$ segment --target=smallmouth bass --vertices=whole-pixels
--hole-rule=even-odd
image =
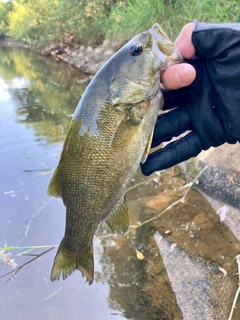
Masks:
[[[94,273],[93,246],[93,237],[100,222],[104,220],[113,232],[120,234],[128,231],[130,223],[125,193],[128,185],[131,181],[140,163],[145,161],[150,150],[154,126],[159,112],[161,96],[160,83],[160,73],[170,65],[182,62],[182,58],[171,41],[158,24],[154,24],[151,29],[136,36],[111,57],[108,61],[95,75],[82,97],[76,109],[64,144],[59,163],[51,180],[48,190],[49,196],[61,197],[66,208],[66,227],[64,237],[59,246],[54,262],[51,274],[51,281],[59,280],[61,274],[64,280],[76,269],[82,272],[89,284],[93,283]]]

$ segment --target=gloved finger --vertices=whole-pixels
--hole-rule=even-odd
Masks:
[[[188,109],[186,108],[177,108],[173,110],[166,113],[161,114],[158,118],[156,123],[153,137],[152,146],[153,147],[155,147],[164,141],[168,141],[172,139],[172,137],[176,137],[188,130],[193,130],[193,128],[189,114]]]
[[[234,49],[239,47],[240,43],[240,39],[239,32],[240,31],[239,24],[235,23],[221,23],[217,24],[211,23],[205,23],[199,22],[195,19],[195,26],[194,30],[192,34],[192,42],[195,48],[196,52],[196,56],[204,59],[208,59],[212,60],[217,59],[223,59],[224,63],[226,60],[226,56],[228,61],[237,61],[237,57],[239,57],[239,51]],[[233,59],[232,55],[234,55],[234,60]]]
[[[180,139],[169,144],[164,148],[156,151],[150,154],[147,159],[145,163],[141,165],[142,173],[147,176],[151,174],[155,171],[163,170],[173,166],[199,154],[203,149],[201,141],[199,137],[196,132],[192,132]]]
[[[190,101],[189,86],[176,90],[172,90],[168,91],[163,90],[164,101],[163,110],[168,110],[177,107],[185,107],[189,105]]]

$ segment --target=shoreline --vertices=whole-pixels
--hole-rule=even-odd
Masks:
[[[78,44],[71,46],[66,44],[58,43],[51,43],[42,48],[43,49],[35,50],[31,49],[28,45],[15,39],[8,38],[0,40],[0,46],[12,46],[27,49],[37,54],[47,57],[53,57],[57,61],[63,61],[78,68],[82,72],[86,74],[93,75],[100,69],[103,65],[115,52],[110,45],[109,41],[105,40],[102,44],[94,48],[91,46],[86,46]]]

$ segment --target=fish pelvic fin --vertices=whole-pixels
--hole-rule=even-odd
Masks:
[[[127,204],[126,197],[124,197],[123,201],[113,209],[113,210],[107,217],[105,221],[113,233],[122,234],[126,234],[129,229],[130,225],[130,221]]]
[[[48,193],[49,196],[58,197],[62,197],[61,187],[60,182],[60,170],[59,166],[58,166],[55,171],[50,182],[47,193]]]
[[[93,281],[94,275],[94,267],[93,252],[93,248],[86,252],[76,251],[78,252],[71,252],[65,244],[65,239],[63,239],[56,254],[53,265],[50,278],[52,282],[60,279],[61,275],[64,280],[74,272],[72,271],[78,270],[82,273],[83,277],[86,277],[86,281],[91,285]]]

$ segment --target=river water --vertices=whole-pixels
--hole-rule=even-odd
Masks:
[[[239,242],[226,227],[219,223],[219,219],[210,205],[200,194],[192,190],[187,201],[178,203],[171,212],[138,228],[127,236],[113,237],[105,225],[99,226],[94,243],[95,280],[90,287],[77,270],[67,280],[51,283],[50,274],[56,248],[23,267],[13,278],[9,280],[11,275],[0,279],[0,319],[17,320],[38,320],[42,319],[75,320],[110,320],[131,319],[135,320],[172,319],[221,319],[217,316],[213,317],[207,316],[221,309],[224,315],[230,310],[237,278],[231,277],[226,283],[224,276],[217,267],[225,268],[231,274],[237,273],[234,258],[238,252]],[[57,246],[63,237],[65,224],[65,209],[61,200],[47,197],[47,189],[52,173],[58,162],[64,140],[72,114],[86,86],[86,76],[73,67],[47,59],[19,48],[2,48],[0,50],[0,175],[1,179],[0,190],[0,267],[0,276],[12,271],[16,263],[18,267],[48,249],[40,248],[23,255],[30,246],[45,246],[49,248]],[[127,195],[131,216],[132,224],[137,225],[157,215],[169,205],[182,198],[185,191],[181,187],[186,183],[179,167],[146,179],[138,172]],[[183,294],[178,295],[179,287],[173,282],[183,263],[175,266],[176,276],[172,272],[167,260],[176,243],[179,247],[180,256],[185,249],[192,261],[201,262],[201,272],[208,280],[202,292],[196,292],[196,300],[205,302],[200,306],[202,316],[189,316],[190,309],[197,307],[190,303],[187,312],[182,305],[184,299],[189,301],[196,284]],[[164,244],[171,246],[166,256],[163,245],[159,245],[161,238],[156,231],[164,235]],[[221,294],[217,299],[219,287],[227,298],[221,306]],[[3,248],[10,247],[24,247],[23,249],[3,251]],[[199,272],[196,271],[195,278],[199,279]],[[174,258],[179,259],[177,250]],[[216,287],[212,294],[211,287]],[[143,254],[137,256],[137,251]],[[188,261],[188,268],[192,268]],[[205,308],[206,303],[210,309]]]

